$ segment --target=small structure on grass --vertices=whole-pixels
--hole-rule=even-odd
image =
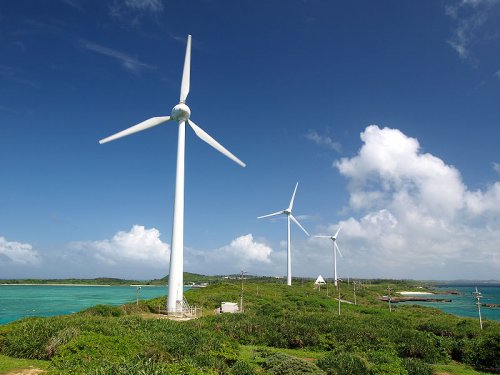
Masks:
[[[325,285],[326,283],[322,276],[320,274],[314,283],[316,289],[320,290],[321,286],[321,285]]]
[[[231,302],[221,302],[220,313],[237,313],[240,311],[237,303]]]

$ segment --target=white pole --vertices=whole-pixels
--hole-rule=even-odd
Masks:
[[[338,316],[342,315],[341,314],[341,297],[340,288],[340,284],[338,284],[338,289],[337,287],[338,291]]]
[[[140,304],[139,303],[139,291],[141,288],[142,287],[138,286],[136,288],[136,305]]]
[[[173,313],[178,312],[178,308],[181,308],[183,300],[183,241],[184,207],[184,169],[185,147],[185,122],[181,121],[179,126],[176,178],[174,208],[174,214],[172,232],[172,242],[170,260],[170,267],[168,289],[167,313]]]
[[[333,249],[334,255],[334,284],[336,288],[338,284],[337,279],[337,272],[336,255],[337,252],[335,246],[335,241],[334,243]]]
[[[478,290],[476,286],[476,290],[473,294],[477,301],[476,303],[478,310],[480,326],[481,330],[483,329],[482,321],[481,310],[480,308],[481,304],[480,300],[482,297],[481,293]]]
[[[291,287],[292,282],[291,269],[291,253],[290,232],[290,216],[288,213],[287,218],[287,285]]]
[[[477,304],[478,307],[479,319],[481,331],[483,328],[482,319],[480,306],[481,304],[479,300],[479,298]]]
[[[354,304],[357,305],[356,300],[356,281],[353,281],[354,289]]]

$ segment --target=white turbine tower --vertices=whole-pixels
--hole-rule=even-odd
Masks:
[[[172,120],[177,122],[179,126],[178,140],[174,211],[171,246],[169,281],[168,284],[168,296],[167,309],[168,313],[182,312],[183,308],[183,252],[184,198],[184,170],[185,148],[185,129],[187,124],[192,128],[197,136],[223,154],[245,168],[245,164],[194,123],[190,118],[191,113],[190,109],[185,103],[189,92],[190,82],[191,35],[188,35],[180,94],[180,100],[178,104],[174,106],[171,112],[171,116],[153,117],[129,128],[99,141],[100,145],[101,144],[147,129],[164,123]]]
[[[336,257],[337,251],[342,258],[342,254],[336,242],[340,229],[340,226],[334,235],[332,236],[328,236],[318,235],[313,237],[322,238],[328,238],[332,240],[333,242],[334,263],[334,284],[337,288],[338,283],[337,280],[338,280],[337,273],[337,259]]]
[[[287,209],[270,214],[258,217],[258,219],[274,216],[282,214],[287,214],[287,285],[291,285],[291,249],[290,228],[290,219],[301,228],[305,232],[308,237],[309,234],[302,226],[292,214],[292,210],[295,196],[298,185],[297,181],[289,206]]]

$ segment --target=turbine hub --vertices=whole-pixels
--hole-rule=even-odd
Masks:
[[[191,112],[189,107],[184,103],[180,103],[173,107],[171,114],[171,118],[177,122],[186,121],[189,119]]]

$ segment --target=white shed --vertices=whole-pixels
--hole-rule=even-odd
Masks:
[[[314,284],[317,285],[322,284],[326,284],[326,283],[322,276],[320,275],[319,275]]]
[[[235,313],[239,312],[239,308],[237,303],[229,302],[221,302],[221,306],[220,311],[222,313]]]

